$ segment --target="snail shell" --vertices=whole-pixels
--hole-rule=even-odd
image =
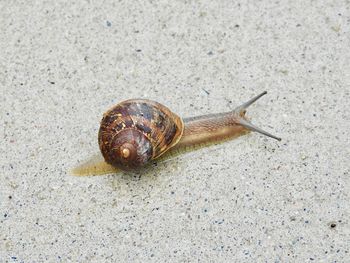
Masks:
[[[151,160],[157,158],[163,154],[176,144],[180,140],[184,130],[184,124],[181,118],[163,105],[154,101],[141,99],[132,99],[117,104],[104,114],[100,127],[98,136],[99,146],[102,154],[106,162],[118,168],[125,170],[132,170],[143,166]]]

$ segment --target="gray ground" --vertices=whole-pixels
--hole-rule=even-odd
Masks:
[[[1,103],[0,190],[0,262],[301,262],[350,262],[349,132],[350,66],[350,1],[102,1],[19,1],[1,0],[0,5],[0,72]],[[193,152],[161,164],[142,176],[124,174],[90,177],[73,177],[66,172],[76,164],[98,152],[97,137],[98,125],[103,112],[121,100],[137,97],[154,99],[165,104],[181,116],[191,116],[231,109],[266,89],[269,94],[249,109],[248,114],[256,124],[282,137],[284,141],[278,142],[254,133],[223,144]]]

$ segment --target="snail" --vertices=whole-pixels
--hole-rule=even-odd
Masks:
[[[185,149],[207,144],[220,142],[225,140],[234,138],[252,131],[260,133],[280,141],[281,139],[253,125],[245,116],[246,109],[252,104],[268,92],[265,91],[238,107],[232,111],[221,113],[217,113],[182,119],[165,106],[157,102],[144,99],[133,99],[124,101],[114,106],[103,115],[98,135],[98,140],[99,146],[103,159],[101,157],[95,158],[73,169],[73,174],[78,175],[103,174],[114,172],[120,170],[138,170],[150,163],[171,152],[180,152]]]

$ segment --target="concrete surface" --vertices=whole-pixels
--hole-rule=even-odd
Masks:
[[[17,1],[1,0],[0,5],[0,68],[1,107],[0,186],[0,262],[321,262],[349,262],[350,226],[349,168],[350,30],[349,1],[77,1]],[[74,177],[66,173],[72,166],[98,152],[97,137],[98,125],[103,112],[120,100],[137,97],[154,99],[163,103],[182,116],[190,116],[231,109],[265,89],[270,93],[247,111],[254,123],[282,137],[281,143],[256,134],[251,134],[226,143],[187,154],[162,164],[143,175],[122,174],[92,177]]]

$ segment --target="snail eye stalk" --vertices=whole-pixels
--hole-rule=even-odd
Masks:
[[[251,99],[245,103],[239,106],[234,110],[234,113],[237,117],[237,123],[252,131],[257,132],[274,139],[281,141],[281,138],[271,134],[272,133],[267,132],[256,126],[244,118],[245,113],[247,108],[263,96],[267,94],[267,91],[265,91]]]

